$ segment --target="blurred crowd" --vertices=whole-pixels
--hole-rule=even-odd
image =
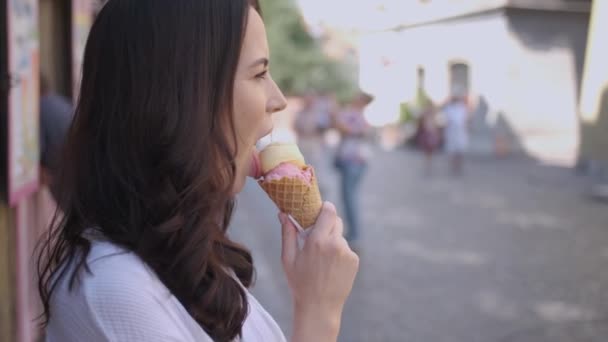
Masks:
[[[347,240],[356,247],[360,232],[359,203],[359,188],[366,171],[368,162],[372,152],[372,146],[376,141],[376,130],[366,121],[365,109],[373,100],[371,95],[360,93],[341,105],[331,93],[310,93],[303,97],[301,109],[297,113],[293,126],[298,144],[308,163],[314,166],[316,170],[325,170],[324,163],[329,159],[334,171],[339,175],[339,196],[343,206],[347,230]],[[464,159],[469,143],[469,133],[473,110],[466,96],[454,95],[439,104],[434,104],[429,100],[414,113],[415,131],[406,141],[409,145],[420,151],[424,156],[424,174],[433,175],[433,165],[436,153],[443,152],[448,156],[451,175],[462,176]],[[320,177],[319,182],[322,193],[326,192],[327,186],[323,181],[327,177]]]
[[[366,170],[371,151],[370,144],[373,131],[364,116],[364,109],[373,100],[370,95],[363,93],[357,95],[349,101],[340,105],[333,95],[324,93],[306,95],[303,100],[303,104],[294,121],[294,129],[296,133],[298,144],[307,161],[317,170],[324,170],[324,162],[330,154],[331,163],[335,171],[339,174],[340,184],[340,196],[344,210],[344,217],[347,228],[346,238],[352,245],[356,246],[360,231],[359,204],[359,190],[361,182]],[[327,135],[333,133],[338,135],[336,148],[329,149]],[[320,177],[319,184],[322,194],[326,193],[327,185],[322,180],[328,178]]]

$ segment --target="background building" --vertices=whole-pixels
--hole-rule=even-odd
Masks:
[[[32,256],[37,239],[47,226],[54,211],[54,204],[48,190],[40,185],[39,174],[39,114],[38,110],[40,74],[44,74],[52,91],[75,99],[80,75],[81,58],[96,3],[90,0],[0,0],[0,177],[1,181],[0,224],[0,340],[26,342],[36,340],[38,333],[34,319],[40,312],[35,280],[34,262]]]
[[[412,100],[420,88],[437,104],[453,93],[467,93],[477,109],[473,125],[473,149],[482,152],[494,152],[498,135],[503,144],[506,137],[511,150],[522,150],[539,159],[572,164],[576,159],[579,141],[577,106],[583,69],[591,1],[428,1],[418,3],[417,8],[408,8],[418,15],[404,15],[404,23],[392,28],[366,34],[361,39],[361,85],[372,93],[386,96],[388,88],[391,99]]]
[[[608,51],[604,45],[608,37],[608,1],[594,1],[593,9],[582,89],[580,105],[580,113],[581,143],[579,155],[581,166],[585,166],[588,172],[592,174],[600,183],[606,183],[608,179],[608,65]]]

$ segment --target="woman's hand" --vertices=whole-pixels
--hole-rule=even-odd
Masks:
[[[294,330],[294,341],[336,341],[339,331],[342,310],[346,300],[351,291],[358,268],[359,260],[357,256],[349,247],[343,236],[343,222],[338,216],[334,205],[326,202],[302,249],[298,250],[297,239],[297,230],[285,214],[281,213],[279,217],[282,224],[282,262],[294,300],[295,315]]]

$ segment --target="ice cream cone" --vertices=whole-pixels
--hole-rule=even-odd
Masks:
[[[311,227],[315,222],[320,212],[322,206],[322,202],[314,170],[309,166],[305,167],[311,169],[312,177],[310,184],[298,178],[284,178],[277,180],[267,181],[259,180],[260,185],[282,212],[289,214],[305,229]]]

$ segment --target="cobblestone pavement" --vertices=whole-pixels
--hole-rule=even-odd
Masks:
[[[468,162],[465,176],[457,179],[448,175],[444,159],[439,161],[433,177],[423,176],[420,156],[409,151],[399,150],[390,152],[377,151],[362,185],[363,229],[360,272],[345,310],[340,341],[480,342],[591,342],[608,341],[608,206],[588,199],[585,195],[586,183],[570,170],[540,165],[531,161],[516,159],[499,160],[474,158]],[[280,266],[280,231],[275,208],[255,183],[249,182],[240,197],[231,233],[235,239],[244,243],[253,250],[258,276],[253,292],[289,335],[291,328],[291,307],[288,291]],[[324,197],[337,202],[336,176],[327,167],[319,172],[324,181]]]

